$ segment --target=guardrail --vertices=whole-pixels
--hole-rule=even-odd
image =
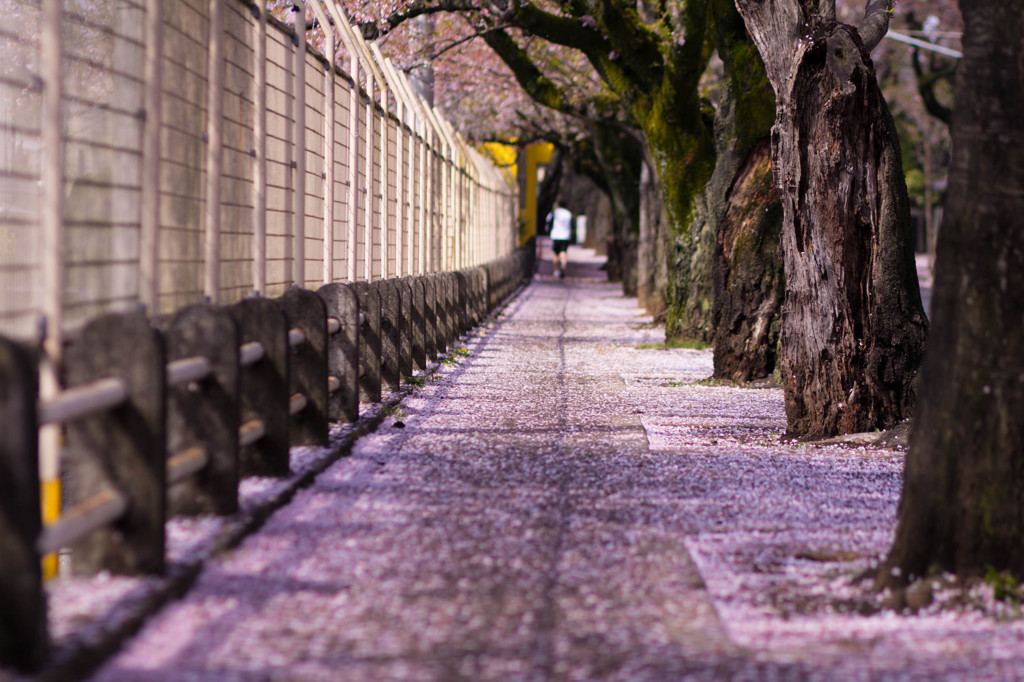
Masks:
[[[75,573],[148,574],[165,570],[165,524],[170,515],[233,514],[238,510],[238,482],[245,476],[288,476],[291,445],[327,445],[329,421],[357,421],[360,402],[380,402],[383,388],[397,390],[404,378],[424,369],[514,290],[533,269],[532,250],[525,250],[473,269],[366,282],[328,284],[316,292],[294,288],[277,299],[249,298],[230,306],[192,305],[163,320],[150,320],[141,312],[105,315],[89,322],[67,348],[64,367],[65,387],[54,399],[38,401],[37,350],[0,337],[0,590],[0,664],[28,672],[45,663],[48,646],[41,560],[44,555],[70,547]],[[56,522],[44,526],[41,521],[38,451],[39,427],[45,424],[62,424],[71,505]]]

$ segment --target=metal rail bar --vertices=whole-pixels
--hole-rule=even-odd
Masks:
[[[290,395],[289,402],[289,414],[294,415],[302,411],[308,405],[308,399],[304,394],[298,393]]]
[[[98,412],[112,408],[124,402],[128,396],[127,382],[118,377],[108,377],[84,385],[64,390],[53,398],[39,403],[38,412],[40,425],[61,423],[74,420]]]
[[[240,364],[243,366],[249,366],[254,364],[261,360],[265,355],[265,350],[262,344],[257,341],[253,341],[243,344],[240,348]]]
[[[37,541],[36,546],[41,555],[45,555],[71,544],[121,517],[128,508],[128,501],[120,492],[112,488],[108,488],[69,509],[54,523],[44,528]]]
[[[212,373],[212,365],[208,358],[201,356],[193,356],[168,362],[166,371],[167,383],[172,386],[204,379]]]
[[[168,486],[181,481],[197,473],[207,466],[209,462],[209,457],[205,449],[200,446],[194,446],[174,455],[167,460],[167,480]]]
[[[255,419],[247,422],[239,428],[239,443],[242,448],[256,442],[266,434],[266,424],[261,420]]]
[[[288,340],[289,346],[296,347],[306,342],[307,338],[306,332],[300,328],[291,328],[288,333]]]

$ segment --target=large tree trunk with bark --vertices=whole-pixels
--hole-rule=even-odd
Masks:
[[[724,211],[717,221],[713,270],[714,379],[742,384],[768,377],[777,368],[781,309],[784,296],[784,282],[779,244],[783,212],[772,176],[770,132],[775,116],[775,102],[763,64],[731,0],[712,0],[715,17],[714,38],[726,72],[725,95],[716,113],[715,131],[718,151],[716,175],[730,178]]]
[[[638,265],[639,216],[641,197],[641,175],[642,153],[635,132],[624,127],[598,122],[587,122],[597,173],[591,175],[596,181],[598,175],[604,180],[603,185],[611,199],[614,214],[613,233],[607,248],[607,271],[610,281],[622,283],[624,295],[636,296],[639,290]]]
[[[772,132],[774,172],[783,207],[782,247],[786,281],[786,299],[783,310],[781,364],[789,435],[806,439],[887,428],[910,416],[916,394],[917,374],[928,324],[921,303],[911,243],[909,205],[896,130],[876,80],[868,51],[888,29],[888,8],[885,0],[869,0],[862,31],[837,23],[832,0],[737,0],[737,5],[762,56],[777,99],[776,122]]]
[[[785,281],[779,252],[782,212],[778,193],[772,176],[771,149],[767,139],[750,151],[737,175],[730,194],[729,207],[719,225],[714,262],[714,379],[736,383],[743,383],[768,377],[775,370],[778,359],[781,310],[784,298]]]
[[[687,228],[672,235],[667,256],[671,274],[667,283],[668,313],[666,321],[666,337],[689,342],[699,345],[710,345],[714,335],[712,315],[713,299],[713,257],[718,221],[725,208],[726,187],[722,183],[723,178],[716,163],[716,170],[702,192],[695,197],[693,210]]]
[[[952,571],[962,575],[984,575],[989,566],[1024,579],[1024,255],[1024,115],[1024,0],[974,0],[960,3],[965,25],[963,59],[958,69],[952,134],[954,149],[944,221],[939,236],[933,305],[933,326],[922,374],[922,395],[912,434],[896,538],[880,583],[899,583],[937,571]]]
[[[639,229],[639,238],[637,246],[637,290],[638,304],[649,314],[656,318],[664,316],[666,308],[666,295],[668,278],[666,265],[665,248],[667,236],[671,231],[666,210],[662,200],[658,182],[651,168],[649,161],[645,161],[642,166],[640,184]]]

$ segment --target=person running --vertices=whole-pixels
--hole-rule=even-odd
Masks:
[[[549,216],[549,221],[551,225],[550,236],[552,241],[554,274],[561,278],[565,278],[568,260],[568,249],[572,231],[573,214],[565,207],[560,200],[556,202],[554,211]]]

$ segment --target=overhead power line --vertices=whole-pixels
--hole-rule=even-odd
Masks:
[[[950,57],[959,58],[963,57],[962,52],[925,41],[891,30],[885,36],[889,38],[924,49],[930,50]]]

